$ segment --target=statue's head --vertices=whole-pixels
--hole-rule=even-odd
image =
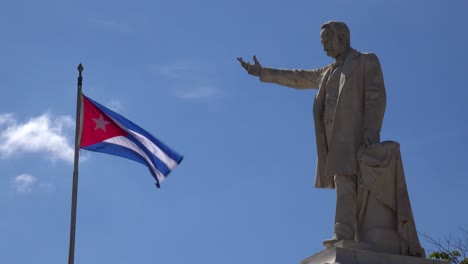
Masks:
[[[325,51],[327,55],[331,57],[336,58],[348,49],[350,48],[350,32],[348,26],[344,22],[334,21],[330,21],[325,23],[321,27],[321,41]]]

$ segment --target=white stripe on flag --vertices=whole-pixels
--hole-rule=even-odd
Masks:
[[[136,132],[129,129],[128,130],[129,134],[130,133],[140,142],[152,153],[168,167],[171,171],[178,165],[177,162],[172,159],[163,151],[155,144],[150,140],[144,136]]]
[[[105,142],[115,144],[124,147],[128,148],[136,152],[140,155],[146,160],[149,165],[151,170],[156,173],[155,174],[160,184],[165,178],[163,174],[155,168],[153,164],[149,158],[134,142],[130,141],[127,137],[123,136],[118,136],[102,141]]]
[[[150,140],[144,136],[134,131],[123,125],[115,119],[110,115],[107,115],[110,119],[114,121],[119,127],[123,129],[127,132],[131,134],[151,152],[168,167],[171,172],[176,166],[178,166],[178,163],[172,159],[163,151],[155,144]]]

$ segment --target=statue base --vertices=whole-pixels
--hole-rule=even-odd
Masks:
[[[446,262],[418,257],[415,257],[378,252],[371,244],[364,243],[347,240],[343,240],[336,243],[334,246],[324,250],[302,261],[300,264],[378,264],[446,264]]]

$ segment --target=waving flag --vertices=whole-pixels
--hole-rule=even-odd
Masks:
[[[82,113],[82,130],[80,148],[92,151],[100,152],[123,157],[129,159],[136,161],[148,167],[151,173],[156,180],[156,185],[159,189],[161,183],[168,175],[182,160],[183,156],[171,149],[152,135],[124,117],[103,106],[82,94],[83,115]]]

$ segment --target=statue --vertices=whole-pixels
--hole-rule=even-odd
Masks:
[[[382,228],[395,234],[397,241],[384,246],[392,253],[412,255],[425,255],[416,237],[417,243],[410,242],[416,250],[400,250],[402,236],[400,231],[401,227],[397,219],[409,218],[414,222],[409,204],[401,207],[410,210],[399,210],[407,215],[401,217],[396,210],[390,210],[384,202],[397,199],[395,195],[399,187],[395,185],[391,195],[374,203],[376,186],[381,186],[381,179],[375,176],[370,168],[363,177],[360,173],[374,155],[396,153],[384,157],[394,161],[399,154],[399,145],[395,142],[387,144],[380,143],[380,136],[386,104],[386,94],[383,76],[379,60],[375,54],[360,52],[350,47],[350,32],[345,22],[331,21],[321,25],[321,42],[327,55],[335,59],[334,63],[316,69],[304,70],[273,69],[262,66],[254,54],[254,65],[238,57],[241,66],[251,75],[259,77],[262,82],[274,83],[297,89],[318,89],[314,102],[313,111],[318,158],[316,172],[315,187],[335,189],[337,196],[333,236],[322,243],[328,248],[343,240],[367,242],[378,245],[383,239],[380,224],[372,219],[382,220],[389,226]],[[389,176],[396,182],[397,176]],[[403,177],[404,188],[406,193],[406,185]],[[389,147],[396,151],[388,152]]]

